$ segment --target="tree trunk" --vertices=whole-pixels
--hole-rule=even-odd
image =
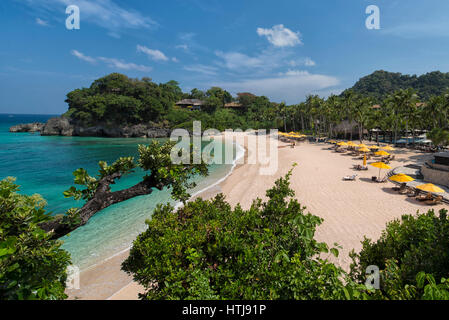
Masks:
[[[98,212],[110,206],[130,199],[139,196],[151,194],[154,188],[161,189],[165,186],[162,184],[156,185],[149,177],[135,185],[129,188],[119,191],[111,192],[110,185],[121,176],[119,173],[115,173],[100,180],[97,190],[94,195],[77,213],[80,220],[77,223],[71,224],[64,221],[62,216],[57,216],[52,220],[41,224],[40,227],[47,232],[54,231],[53,238],[59,238],[86,224],[90,218]]]
[[[406,122],[406,134],[405,132],[406,138],[406,146],[405,144],[406,148],[407,148],[409,144],[408,141],[408,119]]]

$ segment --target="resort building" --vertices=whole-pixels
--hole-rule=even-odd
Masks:
[[[235,102],[230,102],[232,103],[226,103],[224,106],[224,108],[233,109],[239,109],[243,107],[243,105],[239,103]]]
[[[201,110],[201,108],[204,104],[204,101],[197,99],[184,99],[182,100],[177,102],[175,105],[179,107],[188,109],[193,110]]]

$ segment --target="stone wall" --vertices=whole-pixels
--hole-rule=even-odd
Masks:
[[[449,171],[436,168],[435,169],[435,164],[433,164],[427,163],[423,165],[421,169],[421,173],[424,177],[424,181],[444,186],[449,187]]]

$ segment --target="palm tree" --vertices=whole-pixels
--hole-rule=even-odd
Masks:
[[[412,103],[416,105],[416,95],[412,89],[403,90],[405,89],[401,89],[388,96],[386,103],[391,108],[393,108],[394,114],[394,139],[396,143],[398,132],[401,127],[405,118],[406,121],[406,132],[408,128],[408,120],[406,116],[410,111]]]
[[[372,102],[370,98],[360,98],[356,100],[356,106],[354,109],[354,118],[358,124],[359,132],[359,138],[361,143],[363,143],[363,133],[366,126],[368,125],[370,112],[371,110]]]
[[[279,114],[280,114],[282,119],[283,119],[284,131],[285,132],[287,132],[287,126],[286,122],[287,114],[287,107],[285,103],[283,102],[278,106]]]
[[[443,147],[448,145],[449,143],[449,131],[441,129],[442,128],[435,128],[427,135],[428,137],[436,147]]]
[[[345,93],[343,100],[343,108],[344,106],[343,112],[344,116],[348,122],[350,129],[350,139],[352,142],[353,129],[352,127],[356,105],[357,95],[351,90],[350,90]]]
[[[311,122],[311,126],[313,129],[313,134],[315,138],[319,133],[319,129],[318,126],[320,122],[319,123],[320,108],[323,103],[323,101],[319,96],[315,95],[308,95],[305,103]]]

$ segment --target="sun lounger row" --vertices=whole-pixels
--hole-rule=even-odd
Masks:
[[[424,194],[420,194],[420,190],[409,187],[404,184],[403,184],[399,187],[392,188],[400,194],[406,195],[409,197],[413,197],[418,201],[423,202],[428,205],[435,205],[440,204],[444,201],[442,196],[434,196],[430,193]]]

